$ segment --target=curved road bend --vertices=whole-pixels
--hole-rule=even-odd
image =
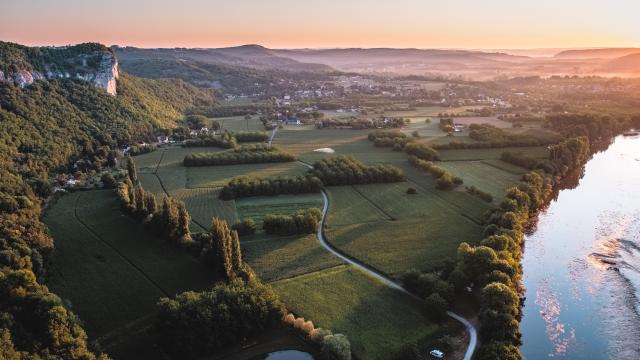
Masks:
[[[416,299],[423,300],[404,289],[403,287],[389,278],[368,266],[353,259],[346,256],[327,242],[324,236],[324,228],[325,218],[328,210],[329,202],[326,192],[323,188],[321,192],[323,200],[322,218],[317,232],[317,236],[320,243],[325,249],[340,259],[379,280],[386,285]],[[448,310],[446,314],[464,325],[470,337],[470,341],[464,356],[463,360],[471,360],[477,344],[477,330],[468,320]],[[300,162],[306,166],[310,167],[308,163]]]

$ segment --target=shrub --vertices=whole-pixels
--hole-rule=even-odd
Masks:
[[[284,316],[283,321],[287,324],[293,326],[295,320],[295,316],[291,313],[289,313]]]
[[[264,131],[252,131],[250,132],[239,132],[235,134],[236,139],[238,143],[247,142],[264,142],[270,139],[270,134]]]
[[[444,316],[449,305],[447,301],[441,296],[437,293],[433,293],[425,299],[424,306],[425,310],[428,316],[434,319],[442,319]]]
[[[107,172],[108,173],[104,173],[101,177],[101,181],[105,189],[112,189],[116,187],[117,186],[117,182],[111,173]]]
[[[477,197],[486,202],[491,203],[493,200],[493,196],[490,194],[479,189],[474,186],[472,186],[466,188],[467,193],[468,193]]]
[[[246,218],[244,219],[236,222],[236,223],[232,225],[232,229],[238,232],[238,234],[242,236],[247,235],[251,235],[255,233],[257,228],[255,221],[251,218]]]
[[[406,192],[408,194],[417,194],[417,190],[414,188],[408,188]]]
[[[336,334],[334,335],[328,335],[323,338],[321,352],[324,358],[328,360],[351,360],[351,350],[350,343],[347,338],[347,337],[341,334]]]
[[[429,146],[424,144],[414,143],[410,143],[405,145],[404,149],[407,154],[413,155],[422,160],[435,161],[440,160],[439,154],[436,150]]]
[[[263,224],[263,228],[267,233],[281,235],[310,234],[317,231],[323,213],[318,208],[312,208],[306,210],[300,211],[292,215],[279,215],[269,214],[264,217]]]

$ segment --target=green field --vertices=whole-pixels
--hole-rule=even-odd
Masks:
[[[258,272],[263,280],[268,282],[280,279],[289,278],[342,264],[342,261],[328,252],[320,246],[315,234],[288,237],[261,235],[250,237],[246,240],[241,238],[243,256],[253,269]]]
[[[284,214],[289,215],[301,210],[312,208],[322,208],[322,198],[320,194],[316,194],[285,195],[242,198],[235,201],[237,212],[238,219],[251,218],[261,227],[263,219],[267,214]]]
[[[518,147],[502,148],[480,149],[467,149],[445,150],[439,150],[440,156],[443,161],[462,161],[475,160],[496,159],[500,159],[503,153],[506,152],[520,153],[533,158],[548,158],[549,153],[546,147],[540,146],[542,147]]]
[[[335,333],[346,333],[351,343],[353,353],[360,359],[388,359],[400,350],[403,345],[414,342],[423,337],[435,334],[440,327],[424,317],[421,305],[408,296],[390,288],[349,266],[341,266],[277,282],[273,285],[290,309],[297,315],[312,320],[316,326],[330,329]]]
[[[455,162],[444,162],[437,164],[446,169],[452,174],[463,178],[466,186],[474,186],[483,191],[490,193],[496,199],[501,200],[504,196],[507,189],[512,187],[520,181],[521,175],[506,171],[481,161],[457,161]]]
[[[232,179],[237,176],[276,177],[282,177],[302,175],[308,170],[305,166],[297,162],[286,162],[284,163],[248,164],[238,165],[211,166],[195,167],[188,167],[181,169],[185,174],[185,187],[189,188],[212,187],[221,187],[225,185]]]
[[[113,191],[102,190],[72,193],[62,197],[46,214],[43,220],[49,228],[56,242],[56,252],[53,258],[53,269],[48,284],[84,321],[89,335],[93,338],[109,337],[110,333],[129,324],[135,324],[153,313],[156,303],[160,297],[169,296],[188,290],[206,288],[216,281],[214,273],[184,251],[150,235],[142,226],[120,212],[119,204]],[[118,349],[105,349],[117,353]]]
[[[264,127],[262,123],[257,116],[252,116],[251,119],[245,119],[244,116],[233,116],[229,117],[214,118],[210,120],[217,121],[220,125],[222,130],[227,130],[236,132],[243,131],[263,131]]]

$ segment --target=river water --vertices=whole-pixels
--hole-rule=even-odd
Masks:
[[[619,136],[605,151],[595,154],[585,167],[584,174],[575,187],[561,190],[545,210],[540,213],[536,228],[526,238],[523,262],[526,298],[521,329],[523,336],[522,354],[528,359],[558,358],[563,359],[640,359],[640,137],[625,137]]]

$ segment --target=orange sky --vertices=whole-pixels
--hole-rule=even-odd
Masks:
[[[60,45],[90,41],[112,44],[146,47],[216,47],[255,43],[277,48],[292,47],[384,47],[455,48],[535,48],[640,46],[640,28],[637,24],[640,2],[633,0],[540,0],[536,1],[500,0],[449,0],[445,1],[417,0],[370,1],[360,0],[239,0],[235,1],[197,0],[170,1],[166,0],[12,0],[3,5],[0,26],[0,40],[17,42],[32,45]]]

